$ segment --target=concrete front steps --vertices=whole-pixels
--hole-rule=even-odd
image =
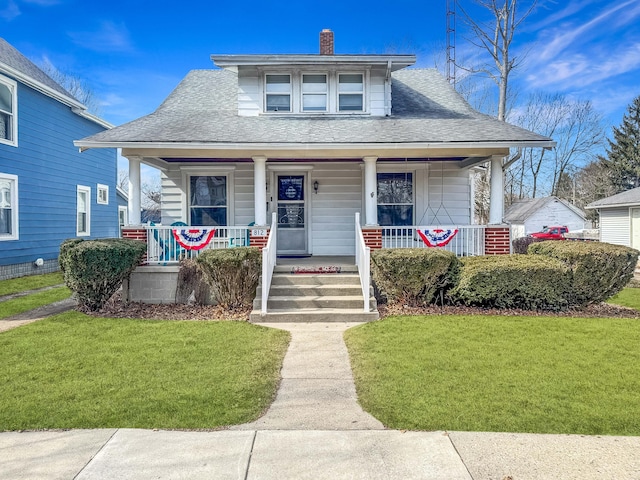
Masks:
[[[342,266],[340,273],[292,273],[293,266],[276,265],[268,298],[266,315],[261,316],[261,297],[262,285],[259,284],[249,320],[254,323],[283,322],[365,322],[377,320],[379,316],[375,299],[371,293],[368,313],[364,311],[363,298],[357,266]]]

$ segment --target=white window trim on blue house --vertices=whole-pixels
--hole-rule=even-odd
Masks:
[[[109,205],[109,186],[107,185],[101,184],[97,184],[97,195],[96,200],[97,204]]]
[[[76,221],[76,236],[90,236],[91,216],[91,188],[86,186],[77,185],[77,198]],[[84,229],[81,229],[81,223],[80,219],[83,214],[85,215]],[[81,209],[81,195],[84,195],[84,209]]]
[[[3,123],[3,131],[9,130],[8,138],[4,138],[6,134],[0,135],[0,143],[18,147],[18,124],[17,119],[18,115],[17,94],[17,82],[14,81],[4,76],[0,75],[0,88],[6,88],[10,96],[11,105],[9,106],[9,110],[2,107],[2,103],[0,101],[0,121],[4,117],[9,119],[8,125]]]
[[[18,197],[18,176],[9,174],[0,173],[0,208],[10,209],[11,217],[10,234],[4,234],[0,233],[0,241],[4,241],[19,240],[19,220]],[[5,197],[6,193],[4,190],[8,184],[8,199]]]

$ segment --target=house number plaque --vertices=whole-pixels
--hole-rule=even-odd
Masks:
[[[258,236],[267,236],[267,230],[265,229],[252,229],[251,232],[251,236],[255,237]]]

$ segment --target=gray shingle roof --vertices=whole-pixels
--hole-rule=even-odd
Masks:
[[[570,210],[584,218],[585,216],[583,211],[567,202],[554,196],[539,198],[518,200],[508,207],[504,215],[504,221],[511,224],[514,223],[523,223],[532,215],[549,203],[555,201],[561,203]]]
[[[5,40],[0,37],[0,63],[4,64],[12,68],[38,82],[43,84],[61,94],[73,99],[74,97],[27,58]]]
[[[585,208],[589,209],[602,208],[611,208],[619,206],[636,205],[640,205],[640,187],[629,190],[620,193],[588,204]]]
[[[237,114],[237,74],[228,70],[196,70],[189,73],[155,112],[123,125],[87,138],[81,142],[102,142],[221,143],[284,143],[289,144],[344,143],[495,142],[544,142],[550,139],[474,111],[435,69],[408,69],[392,73],[392,115],[388,117],[357,116],[315,116],[293,115],[242,117]]]

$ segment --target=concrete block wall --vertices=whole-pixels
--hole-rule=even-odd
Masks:
[[[139,266],[123,284],[123,292],[127,301],[157,304],[162,304],[175,303],[179,266]]]
[[[60,270],[58,259],[54,259],[44,260],[43,266],[36,266],[34,262],[30,262],[0,266],[0,280],[4,280],[26,276],[50,273]]]

